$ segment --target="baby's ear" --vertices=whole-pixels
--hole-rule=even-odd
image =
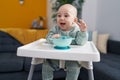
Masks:
[[[77,23],[78,22],[78,18],[76,18],[78,17],[74,18],[74,22]]]

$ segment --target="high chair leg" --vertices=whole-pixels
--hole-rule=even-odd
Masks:
[[[32,64],[31,65],[29,73],[28,78],[27,80],[32,80],[32,78],[34,71],[35,66],[36,65]]]

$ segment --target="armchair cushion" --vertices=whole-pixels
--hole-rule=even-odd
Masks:
[[[24,58],[20,57],[17,57],[16,52],[8,52],[10,53],[6,52],[8,53],[0,53],[0,72],[10,72],[21,71],[23,68]]]
[[[108,50],[106,50],[110,53],[111,53],[115,54],[120,55],[120,41],[108,40],[108,44],[107,47],[108,45]]]
[[[24,58],[19,57],[16,55],[17,47],[22,45],[22,44],[7,33],[5,32],[0,31],[0,72],[8,72],[21,71],[23,68]]]
[[[15,52],[17,49],[17,47],[23,45],[14,38],[7,33],[5,32],[0,31],[0,52],[7,52],[11,51]]]
[[[109,38],[109,34],[99,34],[98,37],[98,42],[97,40],[98,44],[97,42],[97,47],[99,51],[105,54],[107,54],[107,42]]]

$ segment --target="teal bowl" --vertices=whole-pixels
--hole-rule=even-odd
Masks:
[[[62,36],[58,38],[52,38],[50,39],[55,46],[60,47],[66,47],[71,46],[69,45],[73,42],[71,41],[75,39],[74,38],[66,36]]]

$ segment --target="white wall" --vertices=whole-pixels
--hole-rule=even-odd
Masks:
[[[110,39],[116,40],[120,41],[120,8],[119,10],[120,6],[120,0],[98,0],[98,4],[97,17],[97,21],[96,26],[97,24],[97,29],[99,32],[100,33],[109,33],[110,35]]]
[[[120,0],[85,0],[85,2],[83,6],[83,12],[82,14],[83,18],[86,22],[88,26],[88,30],[96,30],[100,33],[109,33],[110,35],[110,37],[109,38],[113,40],[117,40],[120,41],[120,8],[119,10],[120,4]]]
[[[83,5],[82,15],[83,21],[84,19],[87,24],[88,28],[88,30],[94,31],[92,30],[96,30],[96,23],[97,9],[97,1],[99,0],[85,0],[85,3]]]

